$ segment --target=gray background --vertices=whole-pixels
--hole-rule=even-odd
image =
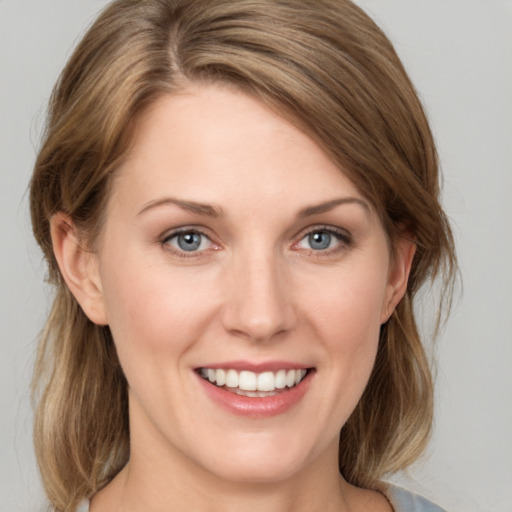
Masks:
[[[454,227],[465,289],[436,347],[438,358],[436,431],[426,456],[407,473],[394,479],[431,497],[452,512],[512,512],[512,246],[512,0],[359,0],[395,43],[427,107],[438,143],[445,177],[444,202]],[[29,229],[26,190],[42,127],[46,101],[59,72],[82,31],[106,1],[100,0],[0,0],[0,259],[0,323],[1,327],[0,390],[0,512],[39,510],[43,501],[31,444],[31,415],[28,389],[36,337],[49,307],[48,291],[43,284],[44,268]]]

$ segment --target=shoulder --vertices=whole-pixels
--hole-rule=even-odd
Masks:
[[[423,497],[400,487],[390,484],[385,493],[391,504],[396,512],[445,512],[443,509]]]

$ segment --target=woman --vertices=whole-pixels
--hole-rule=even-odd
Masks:
[[[52,97],[45,139],[36,164],[30,192],[34,233],[48,261],[51,280],[56,284],[55,303],[42,338],[34,382],[37,402],[35,444],[44,484],[54,510],[126,511],[217,510],[427,511],[440,509],[415,496],[380,482],[383,476],[407,466],[419,456],[428,441],[432,418],[432,383],[428,364],[416,327],[413,308],[415,294],[425,281],[440,276],[448,292],[456,266],[451,232],[439,202],[437,158],[430,130],[418,97],[389,41],[361,10],[348,1],[222,0],[120,0],[110,5],[87,32],[66,67]]]

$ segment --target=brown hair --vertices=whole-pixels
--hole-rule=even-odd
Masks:
[[[404,468],[419,456],[428,441],[432,420],[432,376],[415,321],[413,297],[428,278],[442,277],[443,292],[449,292],[457,269],[451,232],[439,202],[439,181],[437,157],[432,135],[420,101],[389,40],[364,12],[347,0],[118,0],[106,8],[82,39],[63,72],[51,97],[46,133],[32,176],[30,200],[34,234],[48,261],[50,281],[57,287],[53,308],[41,338],[33,385],[36,403],[35,446],[44,484],[55,511],[69,511],[108,482],[129,458],[126,384],[108,327],[95,325],[87,318],[62,280],[52,249],[50,221],[55,212],[67,212],[90,248],[99,232],[113,174],[122,162],[136,121],[141,112],[160,95],[174,92],[190,82],[221,82],[241,88],[299,126],[312,136],[374,205],[392,242],[406,231],[418,244],[405,297],[383,328],[375,367],[359,405],[343,428],[340,440],[340,469],[347,480],[359,486],[375,487],[384,474]]]

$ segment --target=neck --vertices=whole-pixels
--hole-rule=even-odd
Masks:
[[[232,468],[225,472],[230,460],[209,461],[205,465],[166,440],[164,436],[148,422],[141,424],[141,420],[131,422],[131,454],[129,463],[113,480],[93,497],[90,508],[91,512],[138,512],[142,510],[150,512],[180,512],[187,509],[196,512],[251,512],[255,511],[262,512],[356,512],[369,510],[389,512],[390,508],[383,496],[373,492],[360,489],[348,484],[341,476],[338,469],[338,438],[336,437],[317,454],[311,454],[307,460],[296,461],[296,468],[282,468],[277,471],[271,466],[267,467],[268,473],[260,468],[255,479],[251,472],[241,473]],[[238,452],[238,457],[243,457],[243,453]]]
[[[340,477],[327,486],[325,482],[307,481],[307,485],[300,485],[298,478],[292,478],[286,481],[275,483],[247,483],[219,481],[214,485],[214,479],[199,480],[184,478],[170,482],[160,482],[159,486],[152,480],[150,492],[146,485],[140,485],[142,480],[127,467],[122,498],[119,502],[121,505],[119,509],[124,511],[147,510],[154,512],[170,512],[188,510],[200,512],[233,512],[243,510],[247,512],[286,512],[293,511],[302,512],[315,510],[329,512],[349,510],[343,492],[344,482]],[[144,488],[149,492],[143,493],[139,491]]]
[[[154,512],[170,512],[188,510],[199,512],[231,512],[243,510],[247,512],[288,512],[292,510],[296,512],[328,511],[347,512],[353,510],[352,503],[356,490],[344,481],[337,469],[337,459],[331,455],[337,453],[337,444],[292,476],[276,482],[250,482],[226,480],[208,472],[188,460],[179,460],[184,457],[176,454],[170,459],[155,461],[154,457],[146,452],[140,455],[135,451],[126,467],[117,475],[115,479],[94,497],[91,506],[91,512],[115,511],[132,512],[143,510]]]

